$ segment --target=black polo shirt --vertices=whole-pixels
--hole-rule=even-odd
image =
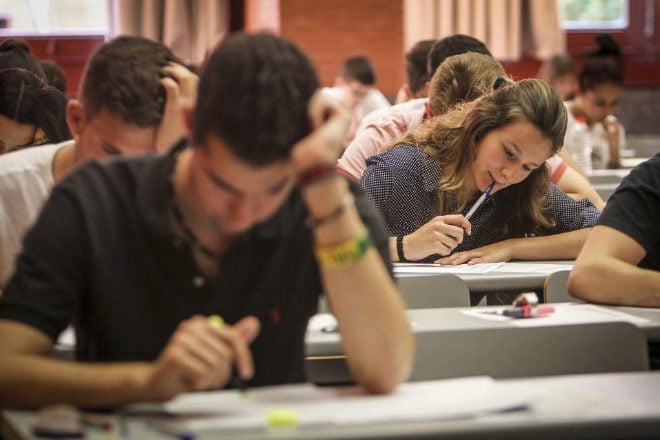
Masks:
[[[35,327],[55,339],[71,323],[75,326],[77,359],[93,361],[122,361],[155,360],[180,322],[196,314],[219,314],[230,324],[247,315],[256,315],[261,322],[261,332],[252,345],[256,371],[251,386],[303,381],[304,334],[309,317],[315,313],[322,288],[315,258],[311,231],[304,226],[306,208],[299,192],[294,190],[273,217],[250,230],[221,258],[219,276],[214,280],[206,280],[198,271],[188,244],[177,239],[170,227],[168,217],[167,179],[174,166],[175,149],[166,155],[149,155],[85,164],[56,186],[35,225],[25,237],[23,251],[18,258],[16,272],[0,298],[0,319],[12,319]],[[384,261],[388,261],[387,232],[379,215],[356,185],[351,182],[351,188],[356,194],[358,208]]]
[[[660,270],[660,153],[639,165],[626,176],[616,190],[610,197],[602,214],[598,220],[598,224],[608,226],[618,230],[631,237],[645,249],[646,255],[639,264],[640,267],[649,269]]]

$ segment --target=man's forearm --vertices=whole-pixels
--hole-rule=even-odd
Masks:
[[[660,272],[639,267],[612,257],[598,257],[577,262],[569,278],[568,287],[570,294],[586,301],[609,304],[651,307],[660,307]]]
[[[15,353],[3,353],[3,359],[0,368],[0,407],[31,408],[64,402],[81,407],[112,407],[135,401],[147,400],[143,387],[148,365],[139,363],[103,364],[76,363],[35,355],[27,355]]]
[[[344,348],[352,372],[356,381],[372,392],[386,392],[391,390],[401,381],[406,379],[411,372],[414,342],[407,320],[404,303],[376,248],[371,246],[361,258],[340,267],[329,267],[319,264],[324,287],[338,321]],[[365,229],[355,206],[350,206],[344,215],[329,223],[313,229],[316,246],[332,246],[356,238]],[[303,192],[312,215],[316,214],[316,209],[323,209],[322,204],[338,205],[349,189],[346,181],[335,177],[312,185]]]

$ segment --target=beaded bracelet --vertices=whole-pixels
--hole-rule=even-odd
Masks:
[[[344,213],[347,208],[355,204],[355,199],[352,193],[348,192],[343,198],[341,203],[331,212],[325,216],[318,218],[314,218],[310,216],[306,219],[305,223],[308,227],[313,229],[318,227],[329,222],[338,218]]]
[[[298,176],[297,185],[301,189],[313,182],[324,178],[329,176],[339,174],[339,168],[334,164],[323,164],[311,168],[304,171]]]
[[[337,269],[347,266],[361,259],[372,245],[372,243],[369,232],[365,227],[360,235],[345,242],[332,246],[317,246],[315,249],[315,254],[319,263],[322,268]]]
[[[406,259],[404,255],[403,240],[404,235],[399,235],[396,237],[397,255],[400,263],[401,262],[408,262],[410,261]]]

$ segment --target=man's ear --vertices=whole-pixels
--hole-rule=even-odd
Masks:
[[[81,102],[77,99],[70,99],[67,104],[66,113],[66,117],[67,123],[72,134],[75,140],[79,136],[85,124],[85,115],[83,106]]]

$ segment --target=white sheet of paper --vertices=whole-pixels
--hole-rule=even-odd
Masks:
[[[333,425],[452,419],[470,417],[524,407],[530,404],[536,393],[530,389],[528,393],[505,393],[491,377],[468,377],[456,379],[404,383],[391,395],[368,395],[360,387],[319,387],[309,384],[302,384],[267,387],[249,390],[246,398],[237,391],[187,393],[163,404],[162,409],[179,417],[154,421],[154,427],[171,433],[194,432],[209,430],[266,428],[269,410],[282,409],[294,412],[298,418],[297,425]]]
[[[477,307],[460,311],[464,314],[488,320],[503,321],[508,321],[517,326],[522,327],[528,327],[572,324],[622,321],[634,324],[640,324],[648,322],[650,320],[625,313],[600,307],[596,305],[586,304],[563,303],[561,304],[552,304],[555,308],[555,312],[544,316],[531,318],[519,319],[500,315],[492,312],[498,312],[510,306],[502,307],[489,307],[487,308]]]
[[[509,262],[497,268],[496,272],[500,273],[543,273],[548,274],[563,270],[572,270],[572,265],[563,264],[541,263],[513,262]]]
[[[441,274],[445,273],[452,274],[474,274],[487,273],[495,270],[504,265],[504,262],[499,262],[495,263],[482,263],[471,265],[466,264],[454,265],[427,264],[407,263],[393,263],[393,272],[396,274]]]

